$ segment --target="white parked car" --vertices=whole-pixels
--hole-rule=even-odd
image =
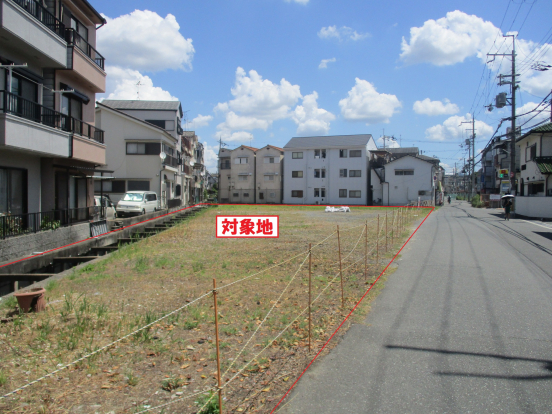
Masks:
[[[94,196],[95,213],[99,219],[101,218],[100,207],[103,207],[105,212],[105,219],[111,220],[116,218],[117,216],[116,210],[115,206],[109,198],[104,196],[100,203],[101,196]]]
[[[117,204],[116,210],[119,217],[127,215],[138,215],[153,212],[159,209],[159,201],[156,193],[151,191],[130,191],[125,193],[122,199]]]

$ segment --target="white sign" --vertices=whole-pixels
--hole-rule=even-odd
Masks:
[[[499,194],[490,194],[490,200],[493,201],[499,201],[501,199],[501,195]]]

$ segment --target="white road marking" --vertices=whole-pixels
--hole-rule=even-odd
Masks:
[[[550,230],[552,230],[552,227],[539,224],[535,223],[531,221],[524,220],[520,220],[522,221],[536,225],[542,227],[546,228]]]

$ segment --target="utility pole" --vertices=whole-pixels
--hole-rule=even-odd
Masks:
[[[472,114],[472,121],[464,121],[460,124],[468,123],[472,123],[471,145],[468,139],[467,143],[469,151],[471,146],[471,158],[469,155],[468,162],[468,167],[470,170],[470,158],[471,160],[471,169],[470,192],[470,198],[475,188],[475,149],[474,145],[475,141],[475,120]]]
[[[219,137],[219,151],[218,155],[219,163],[218,169],[219,177],[219,186],[220,184],[221,166],[221,162],[220,153],[223,146],[227,146],[227,144],[223,143],[220,136]]]
[[[500,80],[498,84],[500,86],[507,84],[511,84],[511,96],[509,104],[511,105],[511,127],[510,166],[510,191],[514,196],[516,192],[515,179],[516,172],[515,159],[516,118],[516,105],[515,94],[517,86],[516,77],[516,71],[515,60],[516,56],[515,49],[515,39],[516,35],[503,35],[503,37],[512,37],[513,42],[511,54],[488,54],[488,56],[494,56],[493,59],[497,56],[510,56],[512,61],[512,71],[511,75],[499,75]],[[497,94],[496,101],[496,108],[503,108],[507,103],[505,93]],[[502,78],[507,78],[511,76],[511,81],[506,81]],[[489,109],[492,110],[492,104]]]

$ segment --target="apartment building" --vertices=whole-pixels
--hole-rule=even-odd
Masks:
[[[182,137],[182,149],[184,156],[183,161],[182,170],[187,181],[187,198],[190,204],[194,204],[204,201],[204,191],[206,187],[206,170],[204,160],[205,152],[204,145],[200,143],[195,131],[184,131]]]
[[[275,146],[268,145],[257,150],[256,155],[255,180],[256,192],[255,202],[259,204],[281,204],[283,199],[283,163],[284,153],[283,149]]]
[[[220,184],[219,195],[221,203],[244,203],[251,204],[256,203],[256,154],[259,149],[252,147],[243,145],[233,150],[222,148],[219,153],[219,182]]]
[[[370,133],[360,135],[352,135],[301,137],[292,138],[284,147],[284,190],[283,203],[290,204],[367,205],[368,199],[369,151],[378,149]]]
[[[0,0],[0,215],[21,215],[18,224],[25,227],[28,213],[50,212],[55,209],[58,219],[68,218],[86,220],[91,217],[93,202],[93,177],[98,167],[105,165],[106,151],[104,131],[95,127],[95,95],[105,91],[104,57],[95,49],[96,31],[107,22],[86,0],[37,1],[33,0]]]

